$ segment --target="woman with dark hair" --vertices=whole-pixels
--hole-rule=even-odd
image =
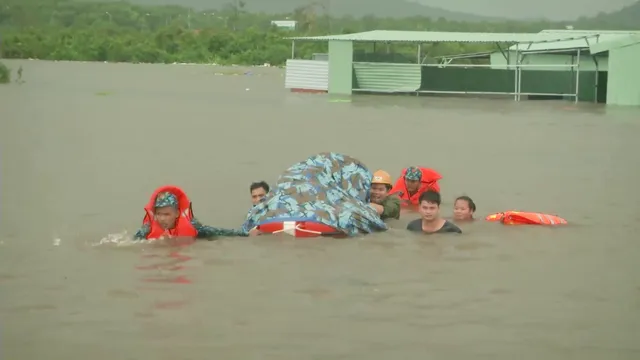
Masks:
[[[476,205],[470,197],[466,196],[461,196],[455,199],[454,206],[453,217],[455,221],[474,221],[473,215],[476,210]]]

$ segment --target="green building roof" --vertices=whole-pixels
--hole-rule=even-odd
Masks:
[[[307,37],[293,37],[287,38],[293,40],[320,41],[342,41],[365,42],[399,42],[422,43],[445,42],[463,42],[486,43],[532,43],[556,41],[575,37],[568,34],[546,33],[483,33],[461,32],[441,32],[419,31],[405,31],[375,30],[373,31],[340,35],[334,35]]]

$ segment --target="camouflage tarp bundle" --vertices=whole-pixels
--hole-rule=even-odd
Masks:
[[[368,233],[387,230],[387,226],[373,209],[368,205],[372,174],[360,161],[345,155],[334,153],[321,153],[292,166],[282,174],[263,202],[253,208],[247,216],[247,220],[243,225],[243,230],[248,231],[257,225],[275,220],[290,221],[315,221],[332,227],[350,236],[354,236],[360,233]]]

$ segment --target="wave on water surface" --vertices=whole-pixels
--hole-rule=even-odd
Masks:
[[[152,239],[135,239],[126,231],[119,233],[110,233],[96,242],[91,244],[93,246],[113,246],[117,247],[136,246],[140,246],[167,247],[186,246],[195,242],[195,239],[183,237]],[[59,241],[61,239],[55,239]]]

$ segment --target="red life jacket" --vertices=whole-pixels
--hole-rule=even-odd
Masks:
[[[151,229],[146,239],[156,239],[164,236],[175,237],[197,237],[197,231],[191,223],[191,220],[194,218],[191,203],[189,199],[182,189],[175,186],[168,185],[159,188],[155,190],[145,208],[146,214],[143,220],[143,225],[148,224]],[[168,192],[177,197],[180,214],[176,221],[174,228],[167,230],[163,229],[155,219],[154,213],[155,207],[155,202],[158,195],[164,192]]]
[[[442,176],[434,170],[429,168],[419,167],[422,173],[421,183],[417,192],[410,196],[407,190],[405,180],[405,175],[407,171],[407,168],[403,169],[401,175],[398,179],[393,187],[388,194],[395,194],[400,198],[402,203],[407,204],[418,205],[420,195],[426,191],[429,190],[440,192],[440,188],[438,183],[438,180],[442,179]]]

